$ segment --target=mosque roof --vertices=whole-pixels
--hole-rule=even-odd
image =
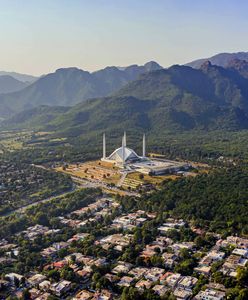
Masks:
[[[110,160],[115,160],[117,162],[123,162],[123,158],[124,158],[124,162],[135,159],[139,159],[140,158],[136,153],[135,151],[125,146],[117,149],[107,158]],[[124,150],[124,156],[123,153],[123,148]]]

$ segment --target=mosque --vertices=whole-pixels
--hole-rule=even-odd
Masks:
[[[146,155],[146,137],[143,133],[142,154],[140,157],[132,148],[127,147],[126,138],[126,131],[122,138],[122,146],[113,151],[109,156],[106,156],[106,137],[104,132],[103,137],[103,156],[100,160],[107,162],[112,163],[120,168],[124,169],[128,171],[136,171],[145,174],[154,175],[158,175],[169,174],[189,169],[189,164],[184,163],[170,160],[160,159],[149,159]]]

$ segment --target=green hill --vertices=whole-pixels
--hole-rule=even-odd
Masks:
[[[27,118],[22,117],[23,113],[4,123],[11,127],[24,128],[27,124],[48,130],[56,131],[63,135],[75,136],[83,134],[90,134],[105,130],[112,131],[120,129],[154,132],[161,134],[165,132],[180,132],[194,130],[239,130],[248,128],[248,80],[242,76],[234,69],[226,69],[211,65],[208,61],[198,70],[183,66],[173,66],[169,69],[156,71],[141,75],[139,79],[130,83],[110,97],[90,99],[62,112],[58,112],[50,121],[46,119],[47,110],[32,110],[28,113],[23,112]],[[41,121],[44,114],[45,122],[40,121],[36,124],[37,113]],[[20,122],[15,121],[11,120],[20,120]]]
[[[71,108],[67,107],[55,106],[56,107],[44,106],[40,106],[32,109],[23,111],[4,121],[4,126],[7,128],[11,129],[22,128],[30,128],[28,129],[37,128],[43,128],[52,121],[58,116],[66,112]]]

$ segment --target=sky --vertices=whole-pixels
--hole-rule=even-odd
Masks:
[[[165,67],[175,64],[182,64],[200,58],[208,57],[221,52],[229,52],[248,51],[248,0],[242,0],[0,0],[0,70],[13,71],[29,74],[40,75],[52,72],[61,67],[76,67],[90,71],[101,69],[107,66],[125,66],[133,64],[143,64],[149,61],[154,60]]]

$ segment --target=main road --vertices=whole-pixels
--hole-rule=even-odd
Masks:
[[[101,182],[94,180],[87,180],[71,175],[70,176],[73,182],[73,184],[72,188],[68,191],[60,193],[54,196],[49,197],[45,199],[39,200],[33,203],[28,204],[21,207],[13,210],[4,214],[0,215],[0,218],[5,217],[11,215],[15,213],[20,213],[20,214],[24,213],[27,209],[36,205],[50,201],[60,197],[66,196],[66,195],[71,193],[77,189],[82,188],[101,188],[107,190],[109,190],[115,193],[119,193],[123,195],[131,196],[140,197],[140,194],[133,192],[126,191],[122,190],[115,186],[110,186],[104,183],[105,182]],[[48,169],[45,167],[40,165],[36,165],[32,164],[32,166],[39,168]]]
[[[24,213],[28,208],[32,207],[41,203],[44,203],[53,200],[57,198],[66,196],[66,195],[71,193],[77,189],[78,189],[78,186],[74,184],[73,184],[72,188],[69,190],[58,194],[54,196],[49,197],[45,199],[39,200],[35,202],[25,205],[21,207],[8,212],[4,214],[0,215],[0,219],[1,217],[5,217],[11,215],[15,213]]]

